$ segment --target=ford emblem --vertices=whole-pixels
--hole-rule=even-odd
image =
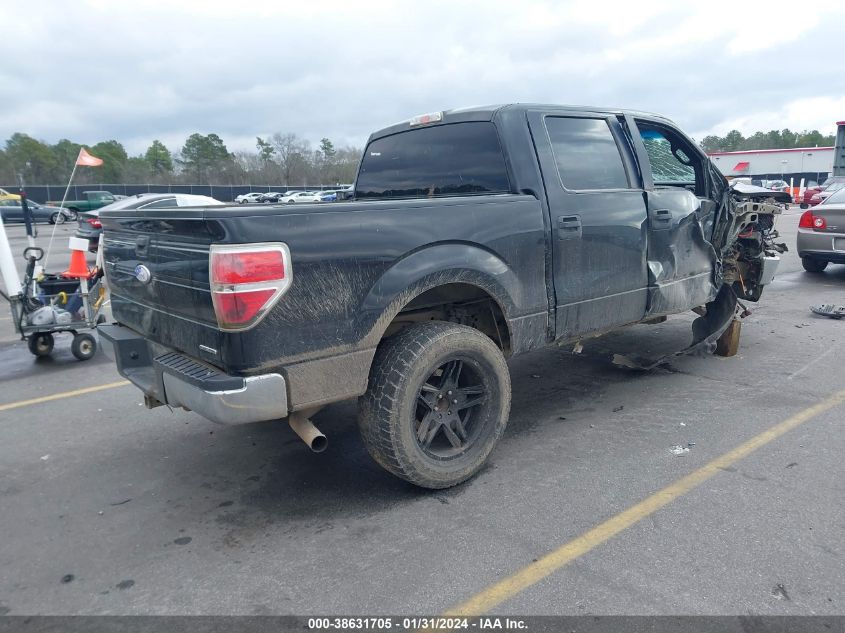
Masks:
[[[134,270],[134,275],[138,281],[144,284],[148,284],[152,278],[152,274],[150,270],[145,266],[143,264],[139,264]]]

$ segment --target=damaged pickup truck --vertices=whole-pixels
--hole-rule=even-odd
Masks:
[[[326,448],[326,439],[309,418],[328,403],[359,397],[359,430],[372,457],[388,471],[421,487],[442,488],[459,484],[478,471],[502,435],[509,416],[511,389],[506,358],[554,343],[575,342],[631,324],[696,309],[691,346],[709,346],[733,320],[738,300],[757,301],[777,266],[774,225],[777,204],[735,199],[726,181],[700,149],[665,117],[630,111],[539,105],[509,105],[437,112],[385,128],[370,136],[360,165],[353,201],[344,203],[220,208],[117,210],[103,213],[105,267],[116,324],[99,327],[100,339],[123,375],[144,391],[147,406],[183,407],[222,424],[284,419],[316,451]]]

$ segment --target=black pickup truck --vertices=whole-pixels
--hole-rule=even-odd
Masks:
[[[327,444],[309,418],[325,404],[359,396],[359,425],[365,443],[374,460],[396,475],[423,487],[443,488],[465,481],[481,467],[505,429],[510,407],[510,380],[505,358],[557,342],[576,341],[632,324],[696,308],[692,344],[707,345],[729,325],[740,299],[756,301],[776,269],[774,204],[737,199],[701,149],[664,117],[631,111],[540,105],[509,105],[437,112],[372,133],[361,162],[353,201],[327,204],[109,211],[103,213],[105,267],[116,324],[99,327],[100,339],[123,375],[144,391],[147,406],[183,407],[222,423],[285,419],[315,451]]]

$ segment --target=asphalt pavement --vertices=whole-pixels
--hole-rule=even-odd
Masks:
[[[68,337],[58,338],[53,358],[35,360],[14,336],[6,313],[0,317],[0,614],[438,614],[476,600],[490,612],[517,614],[796,614],[845,614],[845,452],[842,360],[844,323],[810,314],[811,303],[845,303],[845,266],[832,266],[820,276],[803,272],[793,251],[784,256],[780,273],[744,323],[737,357],[681,356],[651,373],[621,368],[609,362],[614,352],[654,358],[684,347],[690,339],[690,316],[673,317],[664,324],[635,326],[585,344],[582,354],[554,346],[510,361],[514,393],[510,424],[487,467],[469,483],[446,491],[422,491],[391,476],[371,461],[357,435],[354,402],[327,407],[314,419],[330,440],[326,452],[313,455],[282,421],[226,428],[185,411],[146,410],[135,387],[112,385],[121,378],[103,355],[81,364],[70,355]],[[795,208],[777,221],[786,242],[793,248],[799,210]],[[100,391],[61,395],[103,385]],[[521,582],[496,585],[516,574]]]

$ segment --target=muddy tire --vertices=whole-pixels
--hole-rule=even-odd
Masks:
[[[456,485],[472,477],[483,465],[504,431],[509,415],[511,395],[510,376],[502,353],[492,340],[473,328],[445,322],[432,321],[411,326],[379,345],[370,372],[368,390],[359,400],[359,427],[367,449],[376,462],[395,475],[423,488],[440,489]]]
[[[801,258],[803,269],[808,272],[815,273],[820,273],[824,271],[828,264],[828,261],[814,259],[806,257]]]

